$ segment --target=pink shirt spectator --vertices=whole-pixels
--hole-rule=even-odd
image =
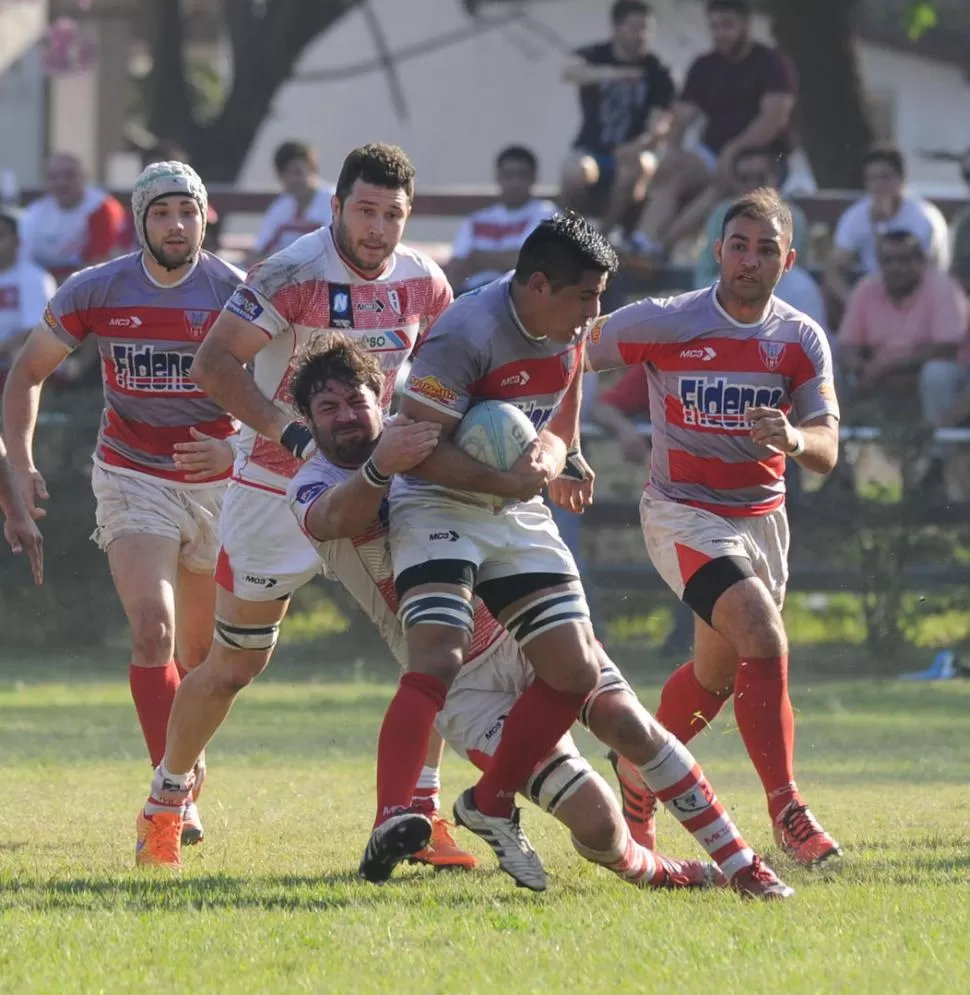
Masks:
[[[968,302],[959,285],[947,274],[930,268],[916,291],[902,301],[895,301],[890,297],[880,276],[869,276],[860,281],[850,297],[838,338],[839,346],[869,350],[873,358],[895,359],[905,357],[922,345],[960,343],[965,341],[968,325]],[[964,346],[965,358],[970,362],[970,353]]]

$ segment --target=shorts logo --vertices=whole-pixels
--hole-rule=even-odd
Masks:
[[[725,377],[681,376],[678,383],[678,390],[683,412],[684,426],[742,432],[748,432],[746,412],[752,407],[759,406],[779,408],[785,396],[784,388],[731,382]]]
[[[297,490],[296,497],[297,504],[307,505],[314,501],[319,495],[328,489],[327,484],[320,482],[316,482],[303,485]]]
[[[591,326],[588,337],[591,344],[599,344],[603,329],[610,315],[605,315],[596,319]]]
[[[186,327],[190,335],[195,338],[201,338],[207,330],[211,317],[210,312],[203,310],[188,310],[184,312],[184,319]]]
[[[246,320],[254,322],[261,316],[264,310],[255,293],[247,287],[239,287],[225,305],[225,309],[231,313]]]
[[[436,377],[432,375],[409,379],[406,390],[432,401],[452,408],[459,399],[459,393],[447,387]]]
[[[680,359],[695,359],[704,362],[709,362],[716,358],[716,350],[709,346],[701,348],[687,349],[680,352]]]
[[[406,313],[408,306],[408,294],[406,286],[402,286],[386,290],[388,302],[391,308],[398,316],[402,316]]]
[[[759,341],[758,345],[759,355],[765,368],[770,372],[774,372],[779,368],[786,350],[786,344],[767,341]]]
[[[245,574],[243,579],[246,583],[255,586],[271,589],[279,583],[278,579]]]
[[[448,530],[446,531],[433,532],[429,534],[429,541],[442,541],[457,542],[460,538],[460,534],[453,530]]]
[[[527,384],[531,378],[527,371],[524,370],[500,380],[500,387],[523,386]]]
[[[138,328],[143,324],[142,320],[136,316],[129,316],[127,317],[119,317],[111,318],[108,323],[109,327]]]
[[[351,306],[351,293],[349,285],[343,284],[329,284],[330,326],[336,328],[348,328],[353,327],[353,318]]]
[[[502,729],[507,716],[503,714],[496,719],[496,720],[483,735],[486,742],[491,741]]]
[[[43,313],[43,320],[46,325],[52,329],[56,328],[58,324],[57,320],[54,315],[50,306],[48,304]]]

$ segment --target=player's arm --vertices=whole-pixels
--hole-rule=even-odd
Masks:
[[[595,474],[583,455],[580,446],[580,420],[582,404],[582,357],[580,356],[577,370],[557,410],[540,436],[540,442],[550,461],[555,460],[558,470],[556,477],[549,485],[548,494],[554,504],[576,513],[582,513],[585,507],[592,504],[595,481]]]
[[[598,318],[593,324],[587,337],[584,352],[586,371],[598,372],[650,362],[662,362],[663,350],[659,347],[679,340],[678,321],[677,298],[658,299],[645,298]]]
[[[249,321],[223,309],[196,354],[190,372],[190,377],[207,395],[224,409],[259,433],[279,443],[284,432],[293,421],[291,416],[262,393],[245,367],[271,340],[266,331]]]
[[[819,474],[829,474],[837,464],[839,443],[839,423],[834,415],[827,414],[811,420],[795,428],[781,410],[764,407],[754,407],[747,412],[751,426],[751,439],[757,444],[789,456],[806,469]]]
[[[15,360],[7,378],[2,400],[4,434],[9,452],[9,460],[21,495],[31,516],[35,518],[43,517],[46,512],[37,506],[37,500],[46,500],[48,496],[45,481],[34,465],[32,446],[39,407],[42,385],[72,350],[52,329],[48,323],[47,312],[44,319],[30,334],[27,341]]]
[[[42,537],[24,501],[6,456],[6,449],[0,437],[0,508],[4,516],[4,535],[13,553],[18,554],[26,550],[31,566],[35,584],[41,585],[43,577],[43,542]]]

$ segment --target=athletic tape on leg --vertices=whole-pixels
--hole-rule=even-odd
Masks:
[[[619,691],[626,691],[633,696],[634,692],[615,664],[611,661],[601,667],[599,680],[596,686],[586,699],[580,712],[580,721],[587,729],[589,725],[589,718],[593,706],[599,697],[604,694]]]
[[[474,615],[472,606],[467,600],[459,595],[440,593],[427,593],[405,598],[400,605],[398,616],[405,630],[419,624],[436,624],[456,627],[472,633],[474,626]]]
[[[549,814],[555,814],[558,807],[579,790],[592,773],[589,763],[579,755],[571,754],[558,754],[537,767],[527,782],[525,793],[533,802]]]
[[[261,651],[263,652],[272,650],[276,644],[279,634],[279,623],[267,624],[248,624],[230,623],[217,616],[215,620],[214,638],[218,642],[228,647],[239,650]]]
[[[574,622],[590,621],[590,612],[584,595],[581,591],[567,590],[544,595],[520,610],[505,622],[505,626],[521,646],[525,646],[535,637],[558,626]]]

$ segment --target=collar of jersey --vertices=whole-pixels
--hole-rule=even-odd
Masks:
[[[190,269],[184,276],[174,283],[168,284],[161,283],[154,278],[148,270],[145,264],[144,255],[143,251],[139,257],[139,264],[146,278],[155,286],[161,289],[172,289],[182,285],[191,277],[198,265],[201,255],[201,251],[196,257]]]
[[[526,329],[519,316],[512,299],[511,290],[511,277],[506,282],[506,286],[505,290],[509,311],[514,323],[519,331],[527,341],[535,343],[545,341],[548,336],[537,336],[533,335]]]
[[[719,300],[716,292],[719,285],[719,280],[711,289],[711,295],[714,306],[721,315],[724,318],[736,327],[749,329],[758,327],[765,321],[772,308],[773,298],[770,298],[760,318],[753,322],[747,323],[736,320],[724,309]]]

